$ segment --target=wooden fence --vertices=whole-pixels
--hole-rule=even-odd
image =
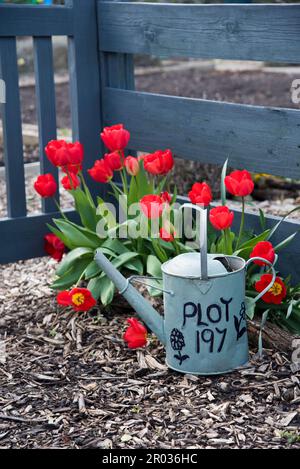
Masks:
[[[74,138],[79,138],[86,147],[86,168],[97,157],[100,149],[99,130],[101,126],[123,121],[132,134],[131,145],[132,150],[151,151],[159,147],[171,147],[180,157],[197,161],[222,164],[228,155],[231,166],[300,179],[300,110],[243,105],[138,92],[134,91],[133,54],[145,54],[167,57],[181,56],[188,57],[270,61],[300,64],[300,5],[257,5],[253,4],[231,5],[202,5],[145,3],[86,0],[69,0],[65,7],[39,7],[33,15],[31,7],[0,6],[0,44],[2,77],[7,83],[7,103],[4,107],[5,146],[9,211],[9,218],[0,222],[0,262],[5,262],[42,255],[42,235],[45,231],[44,224],[53,216],[51,204],[45,204],[42,215],[26,217],[22,147],[15,41],[16,35],[30,35],[34,37],[39,123],[41,141],[41,162],[43,170],[50,170],[42,149],[47,140],[56,136],[51,39],[51,35],[68,35],[69,47]],[[296,239],[285,251],[280,267],[284,273],[291,272],[300,280],[300,242]],[[300,228],[300,223],[288,221],[281,225],[274,239],[275,243]],[[258,217],[248,214],[247,225],[258,229]],[[277,222],[276,217],[268,217],[270,227]],[[236,222],[240,219],[237,211]]]

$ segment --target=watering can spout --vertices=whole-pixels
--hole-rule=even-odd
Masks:
[[[165,346],[165,342],[164,322],[163,318],[151,305],[131,284],[129,279],[126,279],[113,265],[100,250],[97,250],[95,257],[95,261],[107,276],[114,284],[119,292],[123,295],[139,316]]]

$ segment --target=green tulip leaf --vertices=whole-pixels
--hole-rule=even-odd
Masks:
[[[251,321],[254,317],[255,313],[255,305],[256,303],[254,298],[248,297],[246,295],[245,299],[246,311],[247,316]]]
[[[114,296],[115,291],[115,287],[112,281],[106,276],[105,277],[101,279],[101,294],[100,299],[102,304],[105,306],[109,305],[112,301]]]
[[[63,275],[54,281],[50,288],[61,291],[67,289],[71,288],[78,280],[82,275],[86,268],[90,262],[90,258],[82,258],[84,259],[79,259],[73,263],[70,269]]]
[[[93,296],[96,300],[100,299],[101,303],[105,306],[109,305],[112,301],[114,296],[115,287],[111,280],[105,275],[101,277],[97,277],[91,280],[88,284],[88,288]]]
[[[76,248],[67,254],[62,261],[56,271],[56,275],[60,276],[60,277],[64,275],[71,268],[73,263],[77,261],[79,258],[86,257],[93,258],[94,252],[91,248]]]
[[[268,237],[270,230],[267,230],[262,233],[261,234],[254,237],[241,245],[239,249],[234,253],[234,255],[239,256],[245,259],[248,259],[251,252],[255,246],[258,242],[266,240]]]
[[[79,188],[71,191],[73,197],[75,201],[75,206],[78,213],[79,213],[82,224],[87,228],[95,232],[97,222],[96,215],[96,210],[94,206],[91,206],[88,196]]]
[[[225,206],[226,204],[226,192],[225,179],[227,171],[228,161],[228,159],[227,158],[223,166],[221,176],[221,195],[222,205]]]
[[[58,229],[54,227],[49,224],[47,224],[47,226],[51,232],[57,236],[64,244],[67,248],[71,250],[77,247],[75,246],[77,245],[72,244],[68,238]]]
[[[298,230],[297,232],[296,232],[289,236],[285,239],[275,246],[274,247],[275,252],[277,252],[283,249],[289,245],[293,240],[295,237],[299,232]]]
[[[144,269],[142,261],[138,258],[131,260],[124,265],[125,268],[134,272],[138,273],[139,275],[143,275]]]
[[[99,246],[100,242],[99,238],[96,237],[98,241],[96,243],[94,238],[88,235],[82,233],[82,232],[76,225],[61,219],[53,219],[54,222],[61,231],[65,237],[67,239],[72,243],[70,244],[80,247],[87,247],[95,249]]]
[[[104,241],[101,247],[101,249],[103,248],[107,248],[114,252],[117,255],[125,253],[131,251],[118,239],[112,239],[108,238],[108,239]]]
[[[87,280],[94,278],[97,275],[101,273],[101,269],[95,261],[93,259],[87,267],[84,274],[84,278]]]
[[[162,275],[162,273],[161,269],[162,263],[153,255],[149,255],[147,259],[147,273],[153,277],[159,277],[159,279]]]
[[[300,206],[297,206],[285,215],[270,231],[267,239],[269,240],[277,230],[284,221],[293,213],[299,210],[300,210]]]

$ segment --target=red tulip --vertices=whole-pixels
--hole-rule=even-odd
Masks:
[[[147,343],[147,332],[146,328],[136,319],[134,318],[130,318],[126,321],[130,324],[123,336],[124,341],[127,342],[129,348],[133,349],[145,346]]]
[[[84,288],[74,288],[70,291],[66,291],[60,292],[57,296],[57,301],[59,305],[64,306],[72,306],[73,310],[79,312],[88,311],[94,307],[97,303],[88,289]]]
[[[60,262],[63,256],[65,250],[65,246],[63,242],[55,235],[51,233],[48,234],[44,236],[44,248],[47,254],[51,257],[59,262]]]
[[[166,204],[170,204],[172,199],[171,195],[166,191],[162,193],[161,192],[160,198],[161,196],[162,201],[168,203]]]
[[[45,148],[45,152],[48,158],[53,165],[59,167],[64,168],[68,167],[68,171],[77,172],[81,167],[84,155],[83,145],[79,142],[72,143],[68,143],[63,140],[51,140]]]
[[[61,168],[64,173],[68,174],[72,173],[76,175],[77,175],[79,171],[82,171],[82,164],[69,164],[66,166]]]
[[[79,142],[74,142],[76,143],[67,143],[68,160],[69,160],[68,164],[71,165],[81,165],[83,161],[84,153],[83,145]]]
[[[57,190],[57,184],[52,174],[48,173],[48,174],[38,176],[38,177],[34,184],[34,187],[37,193],[43,198],[53,197],[55,194]]]
[[[162,228],[161,227],[159,234],[160,232],[160,237],[163,241],[170,242],[174,241],[174,237],[172,233],[168,232],[166,229]]]
[[[62,179],[61,182],[65,190],[74,190],[78,187],[80,186],[80,181],[76,174],[75,174],[71,172]]]
[[[203,183],[196,183],[192,186],[192,190],[188,194],[190,199],[193,204],[201,204],[205,206],[207,206],[211,203],[212,199],[212,194],[210,186],[206,183],[205,182]]]
[[[128,174],[132,176],[136,176],[139,173],[140,169],[139,163],[138,159],[132,156],[127,156],[127,157],[125,160],[125,166]]]
[[[94,165],[93,168],[89,169],[88,172],[90,175],[96,182],[105,183],[111,180],[113,176],[113,172],[110,167],[104,159],[100,160],[97,160]]]
[[[123,169],[124,165],[124,156],[123,152],[116,151],[108,154],[105,154],[104,159],[105,161],[111,169],[113,171],[118,171]]]
[[[102,140],[108,149],[112,152],[124,150],[127,146],[130,139],[130,133],[124,128],[123,124],[117,124],[119,125],[114,125],[110,127],[105,127],[101,135]]]
[[[273,285],[265,295],[263,295],[262,300],[267,303],[276,304],[280,304],[285,297],[286,297],[287,291],[286,287],[283,281],[277,276]],[[261,292],[267,287],[270,283],[272,279],[272,274],[263,274],[260,279],[260,280],[255,283],[255,287],[256,291]]]
[[[234,217],[234,213],[229,210],[227,206],[219,206],[210,210],[209,218],[211,223],[215,229],[220,230],[224,230],[230,228],[233,222]]]
[[[174,161],[171,150],[167,150],[163,151],[159,150],[151,154],[144,156],[144,166],[145,170],[151,174],[156,175],[164,175],[173,169]]]
[[[255,247],[253,249],[250,255],[250,258],[256,257],[260,257],[267,260],[273,264],[273,263],[275,259],[275,251],[271,242],[267,241],[262,241],[257,243]],[[258,260],[253,262],[260,266],[267,265],[263,262]]]
[[[162,200],[160,196],[156,195],[145,195],[140,201],[140,206],[143,212],[147,218],[152,219],[159,218],[163,211],[164,205]]]
[[[232,172],[232,173],[225,177],[225,185],[229,193],[235,196],[244,197],[252,193],[254,188],[254,184],[250,173],[246,170],[237,170]]]

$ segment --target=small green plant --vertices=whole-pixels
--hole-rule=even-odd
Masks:
[[[300,434],[297,432],[293,432],[283,431],[285,432],[281,432],[281,438],[286,439],[289,444],[293,444],[298,443],[300,442]]]

